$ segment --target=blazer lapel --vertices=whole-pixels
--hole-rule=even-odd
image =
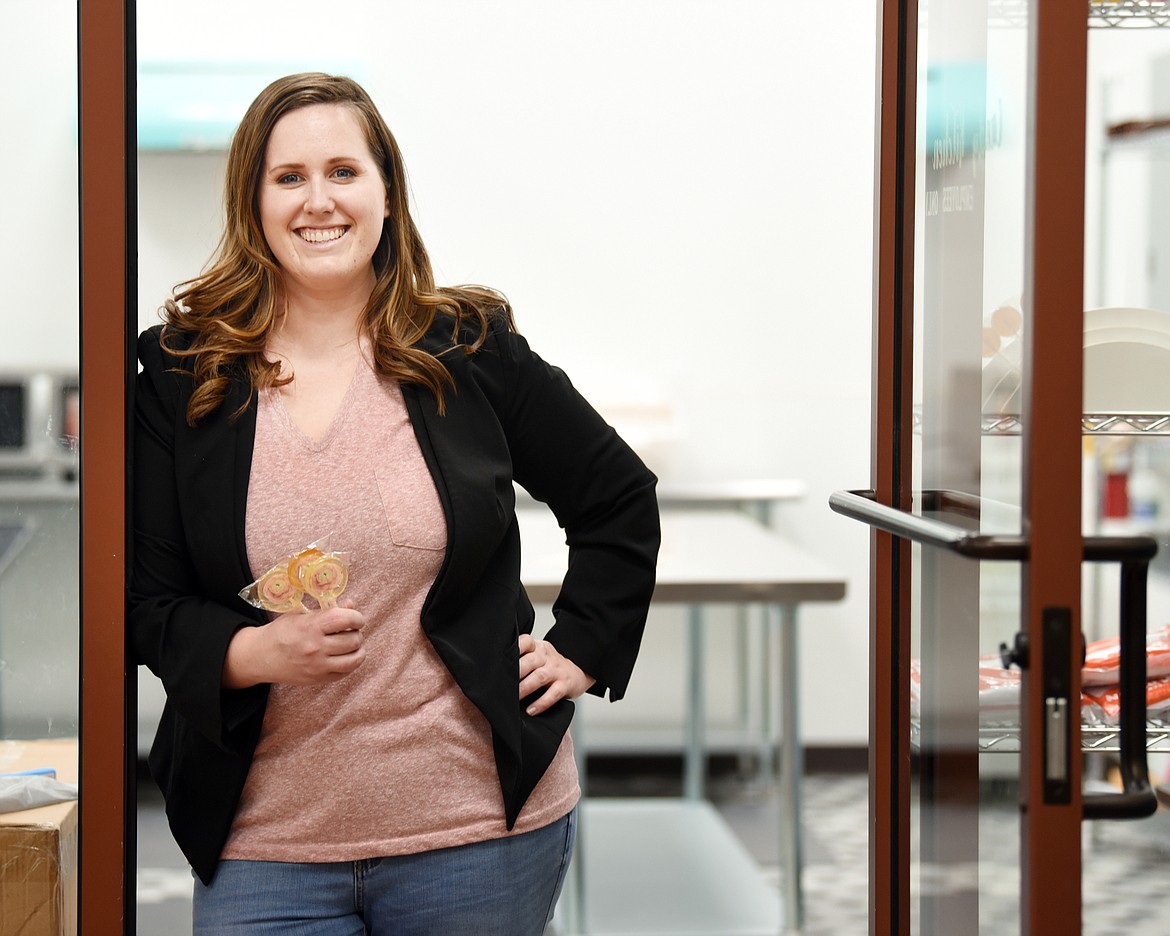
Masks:
[[[492,724],[495,752],[503,790],[507,795],[519,788],[522,745],[518,700],[514,699],[518,677],[514,622],[517,600],[519,547],[509,461],[502,431],[489,405],[473,384],[456,380],[460,391],[447,393],[445,414],[439,415],[435,396],[419,385],[403,384],[402,390],[419,444],[438,491],[447,522],[447,549],[444,563],[422,609],[421,622],[425,632],[459,685]],[[488,565],[514,552],[515,560],[509,574]],[[511,547],[501,543],[509,535],[517,540]]]
[[[246,558],[245,517],[248,484],[256,429],[256,406],[255,395],[237,420],[229,419],[247,399],[247,386],[234,380],[223,405],[201,423],[198,430],[184,435],[187,444],[175,452],[181,490],[186,491],[185,525],[193,547],[201,552],[200,570],[205,577],[205,587],[221,601],[226,601],[253,578]]]
[[[424,626],[430,616],[442,618],[448,611],[447,602],[461,602],[460,596],[478,585],[487,559],[495,554],[514,519],[515,494],[512,483],[506,440],[486,401],[469,382],[459,382],[459,392],[447,391],[445,415],[439,414],[435,395],[417,384],[403,384],[402,390],[416,435],[439,494],[447,526],[447,555],[424,614]]]

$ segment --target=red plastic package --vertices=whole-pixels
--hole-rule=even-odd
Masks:
[[[1085,663],[1082,672],[1082,684],[1087,687],[1096,686],[1116,686],[1119,681],[1119,638],[1114,636],[1090,643],[1087,648]],[[1161,629],[1147,633],[1147,679],[1170,675],[1170,625],[1165,625]]]
[[[1157,718],[1163,717],[1170,708],[1170,676],[1161,676],[1147,681],[1146,704],[1148,717]],[[1107,724],[1117,725],[1119,717],[1120,690],[1118,686],[1111,686],[1084,692],[1088,697],[1101,708]]]

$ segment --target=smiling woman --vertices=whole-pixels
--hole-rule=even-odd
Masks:
[[[165,323],[140,335],[135,439],[134,562],[128,625],[134,655],[160,677],[168,695],[149,763],[166,799],[172,832],[196,873],[194,924],[196,933],[244,933],[248,921],[338,920],[338,932],[379,931],[390,919],[400,933],[476,932],[491,936],[539,936],[551,919],[573,845],[579,787],[568,728],[575,698],[588,691],[618,700],[628,684],[653,589],[659,534],[654,475],[557,370],[544,363],[516,332],[506,299],[481,287],[438,287],[407,203],[404,168],[397,145],[365,90],[348,78],[306,72],[276,80],[252,103],[233,139],[226,178],[226,228],[213,263],[166,304]],[[549,504],[569,538],[570,563],[551,628],[542,640],[533,637],[534,610],[522,588],[514,482]],[[331,547],[349,554],[345,600],[254,608],[242,596],[272,570],[300,575],[287,558],[332,530]]]
[[[278,265],[285,308],[281,321],[267,341],[266,354],[296,379],[281,384],[285,408],[300,430],[314,439],[325,434],[358,364],[364,311],[376,281],[373,260],[390,208],[385,182],[366,141],[356,110],[345,104],[317,104],[290,111],[276,123],[269,138],[259,192],[259,213],[264,237]]]
[[[269,139],[259,197],[259,210],[264,236],[281,268],[286,302],[319,306],[324,298],[334,307],[350,307],[353,318],[348,337],[357,337],[359,316],[375,282],[372,260],[390,210],[386,185],[365,139],[356,111],[343,104],[320,104],[292,111],[277,122]]]
[[[412,348],[438,307],[454,313],[461,299],[485,331],[487,307],[500,308],[500,298],[481,291],[450,291],[446,299],[435,292],[428,256],[408,212],[404,165],[396,142],[364,89],[348,79],[313,73],[275,81],[253,101],[234,136],[226,171],[224,235],[211,269],[183,286],[168,306],[170,327],[193,338],[184,349],[167,349],[190,359],[198,380],[187,414],[192,424],[220,404],[226,389],[225,369],[232,361],[244,365],[255,388],[286,385],[291,378],[290,344],[307,370],[327,371],[337,364],[352,366],[358,333],[364,328],[385,373],[419,378],[438,394],[446,371],[433,356]],[[349,218],[345,208],[362,203],[361,193],[371,193],[377,199]],[[337,192],[350,191],[339,212]],[[302,372],[301,391],[313,378]],[[321,240],[341,228],[341,238]]]

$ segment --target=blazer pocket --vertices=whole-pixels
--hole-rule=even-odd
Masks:
[[[406,476],[375,467],[375,476],[391,539],[396,546],[439,551],[444,550],[447,544],[446,522],[434,483],[426,470]]]

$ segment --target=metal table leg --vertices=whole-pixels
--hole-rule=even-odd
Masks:
[[[774,779],[776,743],[774,737],[773,686],[777,676],[774,656],[773,625],[773,610],[766,606],[761,609],[759,653],[757,664],[757,677],[759,685],[758,703],[760,711],[758,744],[757,783],[761,791],[769,790]]]
[[[796,605],[780,605],[779,609],[780,629],[780,718],[783,735],[779,772],[780,838],[784,869],[784,932],[799,932],[804,922],[803,895],[801,881],[802,868],[801,787],[803,772],[803,754],[799,728],[798,708],[797,609]]]
[[[698,800],[704,796],[706,759],[705,750],[705,719],[706,715],[704,649],[704,615],[702,606],[696,604],[688,606],[688,675],[686,745],[684,755],[684,798]]]
[[[771,611],[767,606],[759,607],[759,618],[753,617],[758,622],[760,638],[760,663],[758,668],[760,717],[758,741],[757,772],[756,778],[759,789],[763,791],[769,790],[775,777],[775,764],[776,748],[774,736],[773,707],[773,687],[777,674],[774,667],[772,634],[773,628],[770,622]],[[746,503],[749,512],[764,528],[772,528],[773,501],[768,500],[757,500]],[[745,605],[743,612],[748,610]]]
[[[736,656],[738,725],[745,739],[751,738],[758,726],[754,716],[755,696],[753,692],[754,671],[751,642],[755,635],[752,626],[755,622],[747,605],[737,605],[734,610],[735,618],[734,631]],[[740,775],[747,776],[752,769],[750,745],[745,741],[740,747],[738,758]]]

